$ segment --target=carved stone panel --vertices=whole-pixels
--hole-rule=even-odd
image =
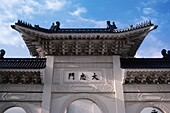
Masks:
[[[125,79],[124,83],[127,84],[170,84],[170,71],[127,71],[125,75],[126,76]]]
[[[43,85],[38,85],[34,84],[30,85],[26,84],[2,84],[0,85],[0,89],[1,91],[16,92],[42,92],[43,88]]]
[[[41,101],[42,99],[42,93],[0,93],[0,101]]]
[[[87,62],[85,63],[89,62],[91,63],[98,62],[112,62],[112,56],[80,56],[82,57],[76,56],[56,56],[55,58],[55,62]]]
[[[54,84],[52,87],[52,92],[114,92],[114,88],[113,84],[106,84],[108,83],[102,84],[95,84],[97,85],[93,84],[87,84],[83,83],[85,84]]]
[[[78,82],[83,83],[83,82],[85,83],[102,82],[103,80],[103,74],[101,70],[93,70],[86,69],[82,70],[74,70],[76,71],[68,70],[64,71],[64,83],[74,82]]]
[[[66,68],[64,69],[54,69],[53,83],[56,84],[88,84],[86,83],[95,84],[100,84],[113,83],[113,78],[114,78],[112,73],[112,69],[108,69],[94,68],[90,69],[92,68]]]
[[[137,101],[135,102],[140,101],[142,102],[143,101],[170,101],[170,93],[124,93],[125,101]]]

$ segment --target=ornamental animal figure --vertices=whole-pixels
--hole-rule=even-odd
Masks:
[[[112,22],[112,26],[110,22],[111,21],[107,21],[107,29],[113,30],[118,28],[116,27],[115,22]]]
[[[51,31],[55,31],[55,32],[60,29],[60,22],[58,21],[57,20],[55,25],[53,22],[50,28]]]
[[[5,54],[5,50],[1,49],[0,52],[0,59],[3,59]]]
[[[161,52],[163,56],[163,58],[167,58],[170,59],[170,50],[168,51],[165,50],[167,49],[163,49]]]

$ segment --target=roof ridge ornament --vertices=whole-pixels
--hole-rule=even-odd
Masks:
[[[116,27],[115,22],[112,22],[112,26],[110,22],[111,21],[107,21],[107,29],[113,30],[118,28]]]
[[[0,59],[3,59],[5,54],[5,50],[3,49],[1,49],[0,52]]]
[[[113,22],[107,21],[107,27],[101,28],[60,28],[60,23],[58,20],[57,22],[52,24],[51,28],[43,28],[38,25],[34,26],[26,22],[19,20],[14,24],[16,25],[11,25],[11,27],[21,33],[24,40],[30,51],[31,55],[40,57],[44,57],[48,55],[66,56],[75,55],[79,55],[83,56],[88,55],[93,55],[97,56],[102,55],[119,55],[123,57],[132,57],[135,55],[138,48],[143,40],[149,32],[157,28],[158,27],[150,22],[152,21],[146,21],[139,24],[135,26],[135,25],[130,27],[130,28],[117,29],[115,22]],[[92,40],[93,46],[87,44]],[[101,40],[106,41],[106,44],[104,43],[101,44]],[[65,41],[64,45],[60,42]],[[140,41],[138,40],[140,37]],[[75,42],[78,41],[77,43]]]
[[[163,58],[168,59],[170,59],[170,50],[166,51],[168,50],[164,49],[161,51],[161,53],[163,56]]]
[[[53,22],[50,28],[50,31],[58,31],[60,28],[60,22],[58,21],[57,20],[55,25]]]

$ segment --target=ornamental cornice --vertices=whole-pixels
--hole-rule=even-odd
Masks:
[[[44,69],[21,69],[17,68],[19,69],[0,69],[0,72],[5,72],[3,71],[10,72],[43,72]]]
[[[27,72],[11,71],[0,71],[0,84],[42,84],[42,78],[40,72]]]
[[[141,102],[152,101],[165,102],[169,102],[170,100],[170,95],[169,97],[170,93],[124,93],[125,101],[127,102],[131,101],[136,102],[134,101],[139,102],[140,101]]]
[[[43,92],[43,85],[41,84],[1,84],[0,87],[1,91],[0,89],[0,92],[13,92],[17,93],[18,92],[23,92],[21,93],[26,92],[32,92],[36,93],[39,92]]]
[[[42,93],[0,93],[0,100],[1,102],[6,101],[6,102],[9,101],[7,102],[16,101],[34,101],[32,102],[38,101],[42,101]]]
[[[154,70],[156,71],[126,71],[125,74],[124,83],[127,84],[170,84],[170,71],[158,71]]]
[[[123,85],[124,93],[169,93],[170,91],[170,89],[169,84],[125,84]]]

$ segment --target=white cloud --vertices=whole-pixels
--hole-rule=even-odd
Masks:
[[[65,0],[47,0],[45,1],[47,9],[49,9],[57,11],[61,10],[64,6],[65,6],[66,2]]]
[[[38,5],[39,7],[39,3],[33,0],[28,0],[30,1],[24,0],[10,0],[10,3],[5,0],[3,1],[1,1],[0,8],[1,13],[0,14],[0,29],[1,33],[0,44],[10,45],[12,46],[21,47],[23,46],[23,42],[22,39],[16,31],[12,30],[12,28],[10,28],[11,23],[15,22],[18,17],[32,14],[36,12],[36,9]]]
[[[144,8],[143,11],[144,14],[152,14],[157,12],[153,9],[154,8],[149,7],[148,8]]]
[[[0,7],[1,8],[10,8],[19,3],[21,1],[19,0],[10,0],[10,4],[9,1],[5,0],[1,0]]]
[[[107,24],[106,26],[106,20],[98,20],[86,18],[84,18],[80,16],[76,17],[75,17],[71,19],[67,19],[66,22],[67,24],[63,26],[66,27],[82,27],[86,28],[90,27],[95,28],[106,28]]]
[[[2,0],[0,6],[0,25],[1,25],[0,27],[1,35],[0,40],[0,44],[2,44],[15,46],[19,47],[17,46],[23,47],[24,43],[22,40],[21,36],[15,31],[10,28],[11,23],[13,23],[19,18],[27,18],[27,19],[31,17],[35,14],[37,14],[37,15],[43,12],[44,12],[49,9],[52,10],[56,11],[60,10],[65,6],[66,2],[65,0],[46,0],[43,2],[38,2],[35,0],[10,0],[10,4],[8,0]]]
[[[170,1],[168,0],[144,0],[140,3],[144,6],[152,6],[162,3],[166,3]]]
[[[82,7],[76,7],[78,8],[74,11],[69,13],[73,16],[79,16],[77,17],[81,16],[82,13],[86,13],[87,12],[86,8]]]
[[[20,39],[18,34],[17,36],[18,32],[17,34],[16,32],[11,30],[10,26],[8,26],[2,23],[0,23],[1,27],[0,25],[0,29],[2,32],[1,33],[0,44],[10,45],[14,46],[18,46],[22,47],[22,42],[23,44],[21,37]]]
[[[158,39],[157,35],[153,33],[150,33],[143,42],[141,46],[137,52],[136,56],[134,57],[147,58],[160,58],[162,57],[161,52],[162,49],[167,48],[167,44],[166,46],[162,41]]]
[[[23,12],[23,13],[27,14],[31,14],[35,12],[34,11],[33,8],[25,5],[26,6],[22,6]]]

